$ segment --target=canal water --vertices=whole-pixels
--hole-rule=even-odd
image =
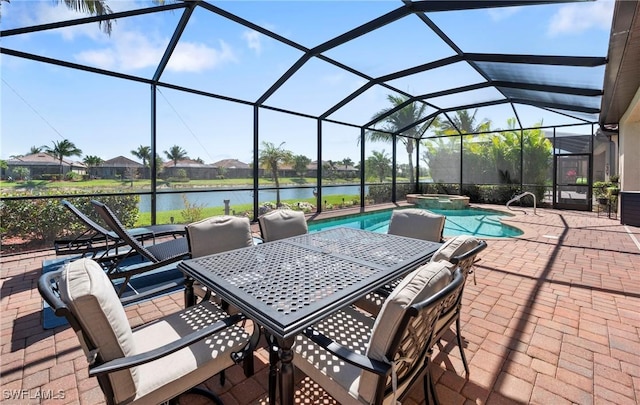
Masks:
[[[157,211],[179,210],[185,208],[185,204],[184,197],[191,204],[205,207],[224,206],[224,200],[230,200],[230,205],[249,204],[253,203],[253,191],[237,190],[215,190],[217,191],[205,192],[163,193],[157,193]],[[314,187],[309,188],[289,188],[280,190],[280,196],[281,200],[301,200],[315,197],[313,196]],[[338,195],[342,194],[358,196],[360,192],[360,186],[357,185],[353,186],[346,186],[326,187],[322,189],[323,195]],[[259,190],[258,198],[260,203],[276,201],[276,190]],[[150,212],[150,208],[151,196],[142,194],[139,206],[140,212]],[[368,192],[368,187],[365,187],[365,192]]]

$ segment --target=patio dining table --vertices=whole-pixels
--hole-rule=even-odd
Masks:
[[[281,404],[293,404],[294,398],[293,352],[292,347],[297,334],[334,312],[425,263],[442,244],[438,243],[350,228],[334,228],[184,261],[178,267],[186,276],[185,300],[188,306],[194,303],[192,282],[196,280],[209,288],[223,300],[235,306],[262,328],[277,344],[280,364]],[[276,396],[275,379],[276,364],[271,364],[271,373],[269,381],[269,403],[275,403]]]

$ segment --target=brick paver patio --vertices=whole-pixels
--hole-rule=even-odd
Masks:
[[[452,332],[439,343],[432,366],[442,404],[519,403],[554,404],[640,404],[640,228],[620,225],[619,220],[597,217],[595,213],[538,209],[536,216],[528,209],[505,221],[524,230],[524,235],[511,239],[491,239],[475,268],[477,284],[470,278],[466,287],[462,320],[466,354],[470,364],[470,377],[466,379]],[[1,369],[2,403],[85,404],[105,403],[95,379],[88,379],[86,361],[71,328],[42,329],[42,304],[36,285],[43,260],[54,257],[53,251],[1,257]],[[256,376],[245,380],[239,365],[229,370],[225,386],[220,388],[218,378],[213,378],[205,384],[219,393],[226,404],[254,404],[266,402],[267,372],[267,353],[262,347],[255,355]],[[183,304],[182,293],[176,293],[128,307],[127,312],[134,326],[178,310]],[[313,381],[301,375],[296,398],[301,403],[334,403]],[[423,403],[421,384],[417,384],[404,404]],[[184,403],[203,403],[194,398],[182,398]],[[65,398],[41,399],[51,395]]]

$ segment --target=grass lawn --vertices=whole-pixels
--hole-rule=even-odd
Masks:
[[[151,180],[143,180],[123,181],[114,179],[98,179],[82,181],[60,181],[40,180],[20,181],[8,182],[4,180],[0,181],[0,189],[4,194],[22,190],[45,190],[63,192],[74,192],[101,191],[105,192],[122,191],[134,192],[139,191],[149,191],[151,187]],[[220,187],[244,187],[249,188],[253,186],[253,178],[235,179],[190,180],[183,182],[170,182],[158,179],[157,185],[178,189],[204,188],[209,187],[213,188]],[[298,178],[285,177],[280,179],[280,186],[316,186],[316,177]],[[356,179],[339,179],[331,180],[325,179],[325,184],[355,184]],[[259,185],[266,186],[275,186],[275,182],[267,178],[259,178]]]
[[[171,223],[171,217],[173,217],[175,223],[181,223],[192,222],[184,217],[183,212],[190,214],[184,209],[180,210],[174,210],[158,212],[156,223],[161,224]],[[328,206],[339,207],[345,201],[347,205],[351,202],[357,201],[354,205],[359,204],[359,196],[355,195],[332,195],[324,197]],[[204,207],[200,209],[198,217],[202,219],[212,216],[224,214],[224,207]],[[244,212],[249,212],[252,216],[253,208],[252,204],[238,204],[234,206],[236,216]],[[151,223],[151,213],[140,213],[135,226],[143,226]],[[309,199],[282,200],[283,203],[294,205],[300,202],[307,202],[314,205],[316,202],[315,198],[307,198]],[[195,212],[191,211],[192,215]]]

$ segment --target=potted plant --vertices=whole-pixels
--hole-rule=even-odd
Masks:
[[[593,194],[599,204],[604,205],[608,204],[608,199],[607,188],[612,185],[608,182],[598,181],[593,183]]]
[[[611,186],[607,188],[607,193],[608,199],[613,211],[617,213],[617,199],[619,192],[619,188],[615,182],[615,185]]]

